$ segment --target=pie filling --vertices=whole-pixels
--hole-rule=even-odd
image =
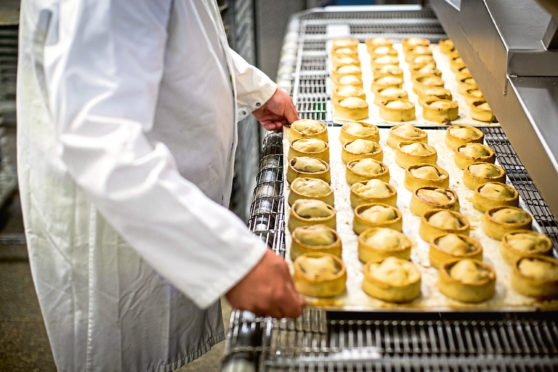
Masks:
[[[387,228],[379,228],[368,234],[364,238],[364,242],[368,245],[377,249],[390,250],[395,250],[401,247],[402,241],[402,234],[395,230]]]
[[[351,123],[349,124],[345,124],[343,127],[346,133],[347,133],[354,136],[358,136],[362,137],[372,135],[376,132],[374,128],[365,126],[359,123]]]
[[[296,192],[303,195],[328,195],[331,191],[331,187],[324,181],[320,179],[312,178],[296,178],[291,185],[291,189]]]
[[[528,213],[522,210],[513,208],[502,208],[492,213],[492,218],[496,221],[503,224],[507,224],[524,223],[529,221],[530,217]]]
[[[397,218],[397,214],[394,208],[390,206],[375,205],[371,207],[364,210],[360,212],[360,216],[364,219],[368,220],[372,222],[384,222],[393,220]]]
[[[475,139],[479,138],[479,136],[477,132],[473,129],[468,127],[464,127],[460,126],[462,127],[452,127],[448,129],[449,133],[454,137],[465,140]]]
[[[493,273],[489,270],[470,259],[463,259],[458,262],[449,269],[449,273],[451,278],[457,281],[467,284],[474,284],[489,280],[493,278]]]
[[[442,176],[442,175],[436,167],[428,165],[424,165],[426,166],[417,167],[410,170],[410,172],[414,177],[424,179],[433,180],[437,180],[443,177]]]
[[[501,170],[496,166],[490,163],[478,163],[469,165],[468,169],[471,174],[476,177],[488,178],[492,178],[497,177],[501,175]]]
[[[393,193],[389,186],[384,182],[375,178],[364,183],[358,183],[353,187],[354,192],[361,196],[365,198],[382,198],[387,197],[393,194]]]
[[[516,232],[506,236],[506,241],[509,246],[514,250],[527,253],[544,251],[548,246],[548,240],[541,235],[537,233],[528,233]]]
[[[345,147],[346,150],[354,154],[364,154],[373,153],[377,151],[379,145],[372,141],[360,139],[355,140],[355,141],[348,143]]]
[[[300,242],[307,245],[316,246],[325,246],[333,244],[336,240],[336,236],[332,230],[323,225],[314,225],[312,226],[300,227],[295,230],[293,234]]]
[[[543,280],[558,280],[558,265],[552,262],[535,258],[527,257],[521,259],[518,265],[518,268],[521,274],[534,279]]]
[[[498,200],[504,200],[512,198],[516,196],[514,189],[506,185],[498,183],[489,182],[480,187],[479,190],[479,194],[487,198]]]
[[[292,165],[295,170],[302,172],[318,172],[325,171],[326,167],[324,163],[317,159],[308,157],[297,157],[293,159]]]
[[[401,137],[410,138],[418,138],[424,136],[423,131],[418,128],[417,128],[410,124],[403,124],[392,130],[393,132],[394,133]],[[402,101],[392,101],[395,102],[404,102]]]
[[[323,218],[331,216],[332,212],[326,203],[318,200],[308,199],[300,199],[294,204],[293,208],[297,215],[303,218]]]
[[[347,97],[349,98],[342,99],[339,103],[342,107],[351,109],[352,108],[364,108],[368,106],[368,105],[365,100],[362,99],[357,97]]]
[[[447,253],[457,256],[462,256],[466,254],[470,253],[476,250],[476,247],[470,244],[466,240],[463,236],[456,234],[451,233],[438,238],[435,241],[436,246],[441,250]]]
[[[420,279],[420,274],[411,262],[393,257],[388,257],[380,263],[375,263],[370,265],[369,274],[376,279],[383,282],[389,283],[396,286],[401,286],[410,283],[414,283]]]
[[[407,144],[403,144],[400,146],[400,150],[405,153],[410,155],[421,156],[426,156],[431,155],[435,153],[432,149],[432,148],[427,145],[423,143],[417,142],[412,142],[414,143]]]
[[[302,119],[296,121],[292,123],[291,128],[305,135],[310,135],[319,133],[324,130],[324,125],[320,122],[314,120],[306,119]]]
[[[439,211],[433,214],[429,217],[428,222],[432,225],[438,228],[446,230],[453,229],[459,229],[465,226],[462,220],[455,215],[449,212],[450,211]]]
[[[375,175],[383,173],[385,170],[383,166],[379,163],[371,159],[365,158],[367,159],[362,159],[349,163],[351,170],[356,173],[366,175]]]
[[[292,147],[296,150],[302,152],[316,152],[323,151],[327,146],[325,142],[319,139],[311,138],[303,138],[293,142]]]
[[[390,101],[384,105],[388,108],[393,109],[409,109],[415,106],[410,102],[409,101],[397,100],[392,100],[394,101]]]
[[[301,271],[310,277],[315,280],[326,279],[333,279],[341,270],[337,262],[330,256],[313,257],[307,256],[300,256],[296,260]]]
[[[469,143],[459,147],[458,150],[460,153],[464,155],[472,158],[476,158],[490,156],[491,152],[488,147],[482,144],[478,143]]]
[[[422,188],[417,190],[416,194],[418,198],[431,204],[438,205],[443,206],[441,205],[446,205],[453,201],[454,201],[454,197],[452,193],[446,189],[440,188],[434,189],[426,188]]]

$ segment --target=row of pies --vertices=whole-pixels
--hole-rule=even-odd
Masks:
[[[402,214],[396,207],[397,191],[389,182],[389,169],[382,163],[383,153],[379,144],[379,129],[371,124],[355,122],[343,126],[340,137],[343,147],[342,159],[346,164],[346,178],[351,187],[350,203],[354,211],[353,230],[358,236],[358,258],[365,263],[363,290],[370,295],[386,301],[409,301],[420,295],[420,271],[409,260],[412,244],[402,232]],[[430,261],[433,266],[440,269],[439,288],[448,297],[467,302],[483,301],[493,296],[496,277],[493,269],[482,261],[482,245],[468,236],[470,225],[466,217],[459,213],[458,195],[449,188],[449,174],[436,165],[436,149],[427,143],[427,132],[404,123],[390,129],[387,144],[396,150],[396,162],[406,169],[405,185],[413,194],[410,204],[411,213],[421,216],[420,236],[430,244]],[[346,270],[341,260],[342,242],[336,231],[336,216],[333,192],[330,186],[327,128],[322,123],[311,120],[301,120],[292,124],[289,134],[290,147],[287,180],[290,184],[288,201],[291,206],[288,227],[292,234],[291,257],[295,263],[295,284],[300,292],[312,296],[333,296],[343,292],[346,278]],[[517,207],[518,193],[513,187],[505,184],[505,171],[494,163],[494,151],[482,144],[483,132],[474,127],[453,125],[446,132],[446,144],[455,151],[455,163],[464,170],[464,183],[475,190],[473,206],[484,212],[483,229],[488,236],[501,241],[501,250],[504,260],[513,265],[512,286],[520,293],[540,297],[558,295],[558,262],[546,256],[552,249],[552,243],[548,237],[530,230],[532,219],[528,213]]]

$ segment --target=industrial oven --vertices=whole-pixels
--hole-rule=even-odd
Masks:
[[[556,43],[556,23],[548,13],[525,2],[436,0],[431,7],[409,6],[388,6],[314,9],[291,17],[284,41],[278,76],[279,86],[290,92],[302,118],[315,119],[335,128],[342,125],[334,119],[327,84],[329,76],[327,42],[341,26],[361,42],[380,35],[398,40],[410,36],[426,38],[434,42],[451,36],[502,125],[482,127],[487,145],[494,149],[497,159],[541,230],[553,240],[555,257],[558,238],[558,227],[553,213],[558,211],[557,194],[553,189],[558,182],[556,157],[558,134],[558,56],[545,50]],[[558,369],[558,312],[552,311],[338,311],[310,308],[297,320],[258,318],[247,312],[233,311],[228,334],[223,367],[225,371],[492,371],[552,371]],[[281,134],[268,134],[264,140],[249,224],[250,229],[278,253],[285,256],[285,209],[283,171],[283,140]],[[536,43],[529,39],[540,34],[544,39]]]

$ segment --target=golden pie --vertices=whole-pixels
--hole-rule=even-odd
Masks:
[[[468,236],[457,234],[449,233],[437,237],[430,243],[429,250],[429,258],[430,264],[436,268],[441,268],[444,262],[463,259],[467,258],[482,261],[483,255],[483,249],[481,244],[476,240]]]
[[[354,210],[353,231],[358,235],[362,233],[365,230],[371,227],[384,227],[393,229],[398,231],[402,231],[402,213],[395,207],[381,203],[372,203],[368,204],[364,204],[357,206]]]
[[[412,165],[407,168],[405,172],[404,185],[408,190],[414,192],[417,188],[428,186],[444,188],[449,188],[449,176],[448,172],[436,165],[432,164],[418,164],[416,165]]]
[[[415,117],[415,110],[414,103],[407,100],[399,99],[389,100],[391,99],[384,99],[382,100],[378,100],[376,103],[379,109],[379,114],[381,118],[385,120],[390,121],[400,122],[413,120]]]
[[[481,162],[494,163],[495,159],[494,151],[490,147],[483,144],[474,142],[470,142],[460,146],[455,150],[454,157],[455,162],[457,166],[461,169],[466,168],[469,164]]]
[[[423,96],[423,91],[428,88],[439,87],[444,88],[444,81],[441,77],[434,75],[417,75],[412,79],[413,85],[413,90],[418,96]]]
[[[392,65],[379,65],[377,66],[373,66],[372,70],[373,76],[374,78],[378,78],[384,76],[392,76],[399,77],[403,78],[403,71],[400,67]]]
[[[296,177],[318,178],[323,180],[328,183],[330,183],[330,168],[328,163],[320,159],[305,157],[296,157],[288,162],[287,177],[288,183],[292,183]]]
[[[351,207],[354,209],[360,205],[374,203],[382,203],[396,207],[397,197],[397,192],[394,186],[378,179],[371,179],[371,180],[354,183],[351,187],[350,192],[350,197]]]
[[[382,88],[377,90],[375,96],[375,103],[376,103],[381,100],[396,100],[394,99],[408,100],[408,94],[404,89],[395,87],[388,87],[386,88]]]
[[[450,39],[441,39],[439,42],[440,51],[445,54],[449,54],[455,51],[456,49],[452,40]]]
[[[458,79],[458,92],[461,94],[465,94],[466,91],[470,89],[478,89],[478,86],[475,80],[469,75],[465,74],[466,75],[462,76]]]
[[[511,206],[518,207],[518,199],[519,195],[516,189],[504,183],[498,182],[488,182],[476,188],[472,200],[474,208],[482,212],[483,212],[489,209],[501,206]]]
[[[309,119],[301,119],[292,123],[288,132],[288,140],[291,142],[296,139],[303,138],[316,138],[328,142],[328,134],[326,125],[318,121]]]
[[[356,97],[349,97],[337,101],[333,101],[335,114],[337,117],[352,120],[359,120],[367,118],[369,115],[369,108],[368,103],[364,100],[360,98]]]
[[[401,232],[390,228],[380,227],[373,227],[365,230],[358,238],[358,254],[360,262],[367,263],[373,261],[379,261],[387,257],[395,257],[407,260],[410,258],[411,249],[412,245],[410,240]]]
[[[409,261],[400,259],[393,257],[389,257],[379,262],[369,262],[364,269],[364,278],[362,288],[364,292],[373,297],[389,302],[408,302],[413,300],[420,296],[421,290],[421,274],[417,267]]]
[[[374,57],[376,58],[371,58],[370,62],[372,68],[379,66],[389,65],[398,66],[400,60],[396,57],[388,55],[383,55],[385,56]]]
[[[442,74],[441,72],[437,67],[435,63],[427,63],[429,64],[421,65],[414,65],[409,67],[410,74],[412,79],[420,75],[430,75],[441,76]]]
[[[531,215],[520,208],[504,206],[506,207],[498,207],[487,210],[484,215],[482,223],[483,231],[490,237],[494,239],[501,240],[506,233],[517,230],[524,229],[531,229],[532,219]]]
[[[380,161],[368,158],[360,159],[349,162],[346,166],[346,179],[348,184],[351,185],[355,183],[372,179],[379,179],[386,182],[389,182],[390,176],[388,167]]]
[[[381,161],[383,160],[383,153],[382,149],[378,143],[368,140],[358,139],[347,143],[342,147],[341,156],[343,163],[347,163],[356,160],[360,159],[369,158]]]
[[[299,199],[314,199],[322,201],[329,205],[334,206],[334,194],[330,185],[326,182],[320,179],[312,178],[298,177],[290,184],[289,189],[288,203],[291,205]]]
[[[413,57],[427,55],[432,56],[432,51],[429,47],[421,46],[417,46],[417,47],[407,50],[405,54],[406,58],[405,58],[408,63]]]
[[[435,65],[435,61],[434,58],[430,55],[418,55],[412,57],[407,61],[411,69],[416,69],[417,66],[422,66],[434,63]]]
[[[332,100],[337,101],[347,98],[352,97],[356,97],[366,101],[366,95],[362,88],[350,85],[344,85],[334,88],[332,95]]]
[[[410,204],[410,209],[412,213],[418,216],[423,216],[428,211],[434,209],[450,209],[455,211],[459,211],[459,204],[458,197],[455,191],[449,189],[427,186],[416,189],[413,193]]]
[[[462,302],[473,302],[473,303],[485,301],[493,297],[495,290],[496,275],[493,268],[489,265],[478,260],[466,259],[445,262],[439,270],[439,277],[438,286],[441,292],[446,296]]]
[[[468,165],[465,169],[463,175],[463,183],[469,188],[473,190],[482,185],[488,182],[505,182],[505,172],[503,168],[497,165],[491,163],[477,162]]]
[[[372,50],[378,47],[384,46],[393,47],[393,40],[389,38],[381,37],[376,37],[366,40],[365,42],[367,49],[368,50]]]
[[[422,142],[409,142],[405,141],[398,144],[395,154],[395,161],[400,167],[407,168],[412,165],[424,163],[436,164],[437,158],[437,150],[432,146]]]
[[[298,157],[305,156],[320,159],[329,162],[329,148],[328,144],[322,140],[315,138],[301,138],[291,142],[289,147],[288,156],[288,160]]]
[[[458,105],[455,101],[431,98],[427,98],[422,100],[423,116],[426,120],[434,121],[440,123],[441,123],[458,119]]]
[[[445,142],[447,146],[451,149],[455,151],[458,147],[468,143],[482,143],[484,136],[483,132],[479,129],[472,126],[464,125],[451,125],[446,131]]]
[[[331,59],[333,68],[337,68],[340,66],[350,65],[361,66],[360,60],[357,58],[352,57],[348,56],[342,56],[338,57],[332,57]]]
[[[553,244],[549,237],[536,231],[526,230],[517,230],[505,234],[501,241],[500,250],[502,256],[506,262],[512,265],[521,257],[529,255],[546,255],[551,253]]]
[[[472,75],[466,66],[459,66],[461,67],[457,67],[454,72],[458,80],[464,77],[468,77]],[[454,59],[459,57],[459,55],[457,55],[451,58],[455,58]]]
[[[438,236],[450,233],[465,235],[469,235],[470,227],[468,219],[463,215],[454,211],[446,209],[434,209],[429,211],[428,211],[421,217],[421,221],[419,229],[419,234],[423,240],[430,242]]]
[[[419,46],[425,47],[429,47],[430,43],[431,42],[427,39],[416,37],[411,37],[407,38],[402,39],[402,45],[404,50],[407,51],[414,49]]]
[[[471,89],[467,89],[463,94],[468,105],[470,105],[475,101],[482,100],[486,100],[485,99],[482,92],[477,88],[473,88]]]
[[[343,48],[339,48],[332,50],[331,55],[336,58],[347,57],[356,58],[354,59],[358,58],[358,48],[356,47],[341,47]]]
[[[451,91],[445,88],[441,87],[434,87],[430,88],[426,88],[422,91],[422,95],[419,98],[419,104],[422,106],[425,102],[435,100],[452,100],[452,96]]]
[[[299,227],[322,224],[336,230],[336,212],[333,207],[320,200],[308,199],[298,199],[292,206],[289,214],[288,227],[290,232]]]
[[[354,49],[358,48],[359,42],[357,39],[349,38],[336,38],[338,39],[333,39],[331,42],[331,50],[335,50],[343,48],[349,48]]]
[[[371,85],[371,91],[376,92],[379,90],[391,87],[397,88],[401,88],[403,84],[403,78],[394,76],[381,76],[383,77],[378,77],[373,79],[373,81]]]
[[[552,298],[558,296],[558,260],[547,256],[534,255],[520,258],[514,265],[511,277],[511,286],[518,292],[524,295],[541,298]]]
[[[345,266],[341,260],[337,257],[326,253],[315,252],[313,253],[307,253],[300,256],[294,261],[294,272],[293,279],[296,290],[302,294],[307,296],[318,297],[331,297],[339,295],[345,291],[347,275]]]
[[[379,142],[380,138],[379,133],[379,129],[375,125],[367,123],[361,122],[355,122],[349,123],[343,125],[341,129],[340,136],[340,140],[342,144],[353,141],[357,139],[370,140],[370,141]]]
[[[387,55],[397,57],[398,53],[397,50],[392,47],[388,46],[377,46],[379,47],[375,47],[375,49],[368,49],[371,58],[375,58]]]
[[[362,74],[362,71],[360,67],[356,65],[344,65],[336,67],[332,70],[331,75],[334,80],[338,80],[340,77],[348,75],[352,75],[359,76],[359,78]]]
[[[452,71],[457,73],[459,71],[466,67],[464,62],[461,57],[457,56],[455,58],[451,58],[450,61],[450,67]]]
[[[487,102],[483,99],[479,99],[470,101],[471,117],[476,120],[487,122],[491,122],[495,120],[494,115],[490,107]]]
[[[342,242],[337,232],[326,225],[312,225],[295,228],[292,234],[292,241],[291,245],[290,256],[293,261],[300,255],[311,252],[319,252],[331,254],[337,257],[341,257],[342,249]]]
[[[356,75],[344,75],[342,76],[341,76],[336,79],[332,79],[333,84],[337,87],[338,86],[343,86],[348,85],[363,88],[363,81],[361,77]]]

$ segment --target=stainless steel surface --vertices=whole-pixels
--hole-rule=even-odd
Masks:
[[[462,2],[459,11],[446,0],[432,0],[432,5],[448,35],[454,42],[460,54],[475,78],[509,139],[547,203],[556,216],[558,212],[558,194],[555,189],[558,182],[558,53],[545,50],[542,40],[547,29],[551,17],[532,0],[513,1],[497,0],[471,0]]]

